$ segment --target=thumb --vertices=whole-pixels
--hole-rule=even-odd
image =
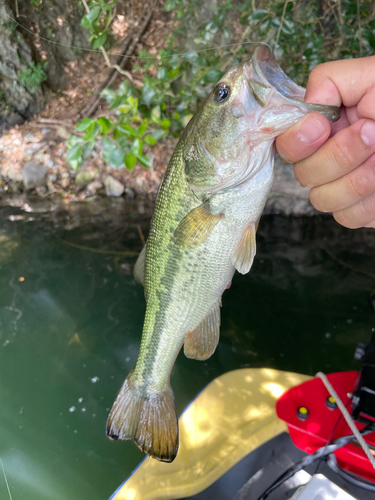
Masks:
[[[322,114],[314,112],[315,113],[309,113],[298,121],[297,123],[281,135],[276,138],[276,148],[279,155],[284,162],[289,163],[294,163],[310,156],[328,139],[331,131],[331,127],[329,121]]]

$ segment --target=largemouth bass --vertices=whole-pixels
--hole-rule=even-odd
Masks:
[[[125,380],[108,418],[107,435],[114,439],[132,439],[140,449],[155,458],[169,463],[176,457],[178,446],[178,424],[173,393],[169,382],[171,370],[182,345],[186,356],[200,360],[208,359],[215,350],[219,340],[221,295],[230,285],[235,269],[243,274],[249,272],[256,252],[256,228],[273,182],[274,139],[310,111],[320,111],[332,121],[339,119],[339,108],[303,103],[305,90],[296,84],[281,70],[268,46],[262,45],[256,48],[250,61],[236,66],[226,73],[205,100],[201,108],[187,125],[172,155],[158,194],[147,243],[140,255],[135,267],[135,278],[144,285],[147,305],[139,355],[134,369]]]

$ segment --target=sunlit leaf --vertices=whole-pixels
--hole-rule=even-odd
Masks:
[[[132,170],[136,164],[137,158],[134,154],[129,154],[125,156],[125,164],[128,170]]]
[[[98,125],[101,127],[101,131],[104,133],[108,133],[113,126],[114,124],[113,122],[105,117],[99,117],[97,121]]]
[[[171,69],[168,73],[169,79],[172,79],[176,77],[179,72],[179,68],[177,67],[178,68]]]
[[[131,151],[135,156],[142,154],[143,145],[143,141],[138,138],[135,138],[131,146]]]
[[[168,130],[169,129],[171,122],[169,121],[171,120],[165,119],[161,121],[160,125],[164,130]]]
[[[146,130],[147,128],[147,124],[143,124],[139,126],[138,127],[138,136],[142,136]]]
[[[149,145],[155,145],[157,141],[156,140],[155,138],[149,135],[144,138],[145,143]]]
[[[94,122],[94,120],[90,118],[85,118],[79,122],[76,127],[76,131],[79,132],[81,132],[87,130]]]
[[[107,32],[105,31],[98,36],[97,36],[95,40],[93,41],[92,46],[95,49],[97,49],[103,46],[106,41],[107,37]]]

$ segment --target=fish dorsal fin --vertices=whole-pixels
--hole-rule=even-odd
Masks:
[[[195,330],[187,334],[184,344],[184,353],[189,358],[200,360],[206,360],[213,354],[219,342],[220,326],[220,309],[221,301],[217,301],[219,302],[212,308],[208,314]]]
[[[222,215],[214,215],[209,212],[209,207],[208,203],[204,203],[191,211],[184,217],[174,232],[174,239],[176,244],[182,248],[191,249],[201,245],[208,237],[220,219]]]
[[[238,245],[234,251],[232,258],[233,264],[239,273],[244,274],[249,272],[253,262],[256,252],[256,231],[258,224],[253,221],[247,228]]]
[[[134,277],[137,282],[143,286],[144,286],[145,280],[145,269],[146,249],[146,248],[147,243],[143,248],[139,255],[134,267]]]

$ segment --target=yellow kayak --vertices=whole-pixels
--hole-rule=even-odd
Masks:
[[[275,410],[276,401],[286,390],[311,378],[305,375],[264,368],[258,369],[249,368],[232,371],[217,378],[208,385],[185,410],[179,419],[180,435],[180,443],[177,458],[171,463],[163,463],[147,457],[127,480],[119,488],[109,500],[165,500],[189,497],[205,490],[251,452],[276,436],[286,431],[286,424],[277,418]]]

